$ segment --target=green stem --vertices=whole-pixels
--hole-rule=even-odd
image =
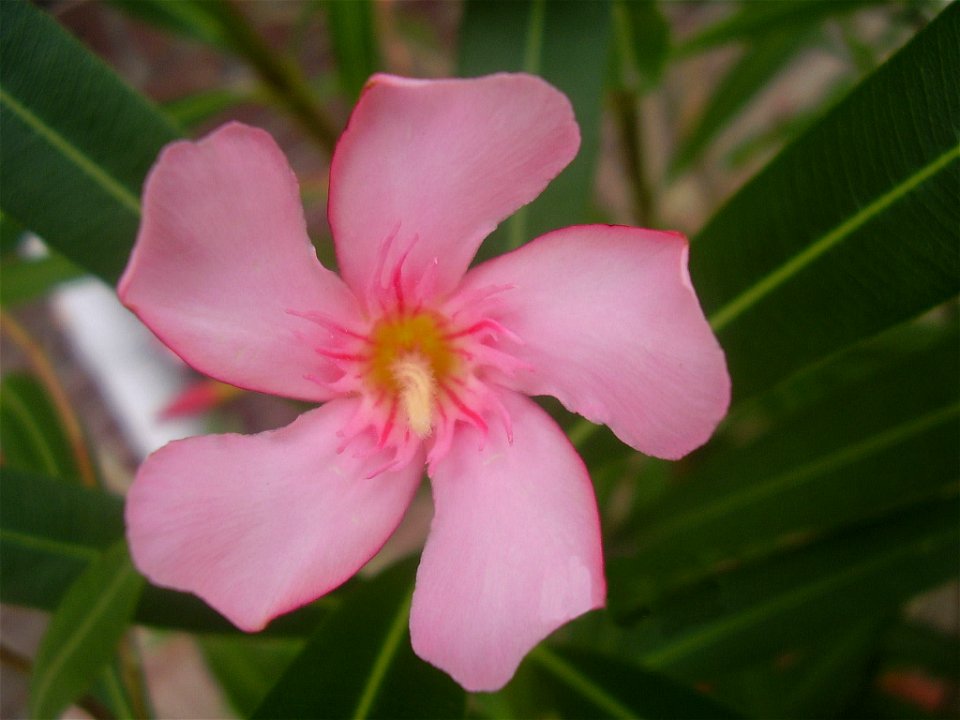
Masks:
[[[223,21],[227,24],[231,43],[235,51],[250,63],[264,84],[276,98],[301,124],[304,128],[328,153],[332,155],[338,135],[337,129],[316,101],[308,84],[296,65],[291,60],[277,56],[263,41],[242,13],[230,3],[223,2]]]
[[[655,204],[652,189],[645,176],[645,167],[642,120],[637,111],[637,97],[633,91],[621,87],[613,93],[617,121],[624,153],[623,157],[626,174],[630,183],[633,214],[635,222],[644,227],[655,227],[657,223],[655,215]]]
[[[655,215],[655,202],[653,190],[646,177],[642,119],[637,111],[637,105],[640,97],[639,84],[634,67],[635,63],[629,30],[630,20],[622,2],[616,2],[613,8],[615,23],[616,61],[618,76],[618,86],[613,93],[615,114],[622,145],[625,171],[630,184],[634,221],[643,226],[655,227],[657,223]]]
[[[81,484],[90,489],[99,486],[80,423],[67,395],[56,374],[52,365],[40,346],[22,326],[6,311],[0,310],[0,328],[21,350],[26,356],[37,378],[48,394],[63,426],[76,464]]]
[[[33,663],[29,658],[4,645],[0,645],[0,664],[5,665],[25,675],[31,674],[33,670]],[[96,720],[115,720],[113,713],[95,698],[87,694],[76,701],[76,706],[83,710]]]

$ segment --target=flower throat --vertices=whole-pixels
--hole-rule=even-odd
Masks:
[[[441,326],[441,321],[433,313],[420,312],[413,314],[387,315],[375,325],[370,336],[373,347],[367,373],[368,382],[375,388],[396,398],[405,413],[409,428],[420,438],[426,438],[432,431],[435,420],[438,388],[457,368],[457,359]]]

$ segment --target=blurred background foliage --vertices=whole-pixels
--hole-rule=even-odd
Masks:
[[[71,704],[98,718],[234,713],[246,717],[957,717],[960,667],[958,615],[960,419],[957,295],[960,285],[960,149],[960,7],[935,1],[784,0],[725,2],[451,0],[447,2],[132,0],[41,2],[5,0],[0,5],[0,232],[3,347],[0,599],[5,603],[3,647],[4,715],[56,716]],[[692,237],[690,267],[702,304],[727,353],[735,391],[732,411],[709,445],[676,464],[645,458],[548,402],[588,463],[602,509],[610,606],[570,624],[534,650],[503,692],[471,696],[413,655],[404,625],[416,559],[386,562],[326,598],[276,621],[260,636],[243,636],[196,598],[152,587],[133,570],[123,541],[122,494],[138,460],[58,330],[48,302],[63,285],[89,275],[114,284],[135,238],[142,180],[161,147],[175,137],[198,136],[232,117],[263,126],[281,141],[300,177],[310,230],[323,263],[335,266],[325,211],[329,155],[367,76],[379,70],[414,76],[479,75],[502,70],[536,72],[570,96],[584,137],[579,156],[540,198],[499,227],[480,252],[482,260],[556,227],[583,222],[611,222],[681,230]],[[203,413],[211,430],[255,431],[280,424],[297,408],[200,380],[169,411]],[[164,706],[151,656],[159,644],[189,637],[224,700]],[[33,645],[17,646],[19,623],[37,628]],[[412,538],[389,557],[416,554],[419,535]],[[17,680],[29,686],[28,706],[17,692]]]

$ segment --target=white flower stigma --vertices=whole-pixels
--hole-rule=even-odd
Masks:
[[[437,392],[436,381],[429,361],[419,354],[412,353],[401,356],[392,363],[391,370],[394,379],[399,389],[399,397],[407,418],[410,429],[422,440],[431,433],[433,427],[435,399]]]

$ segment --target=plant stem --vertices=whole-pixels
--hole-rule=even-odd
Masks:
[[[641,95],[629,30],[629,21],[622,1],[614,4],[615,21],[615,41],[618,82],[613,92],[614,109],[623,151],[624,168],[630,184],[632,209],[635,223],[647,227],[656,227],[654,192],[646,178],[642,120],[637,111],[637,104]]]
[[[29,658],[4,645],[0,645],[0,662],[25,675],[32,674],[33,664]],[[76,700],[76,705],[97,720],[115,720],[113,713],[104,705],[89,694]]]
[[[231,44],[236,52],[250,63],[264,84],[281,104],[285,106],[311,136],[332,156],[338,134],[337,129],[316,101],[312,91],[295,63],[289,59],[277,56],[263,41],[241,11],[231,3],[224,1],[222,18],[227,27]]]
[[[640,226],[656,227],[655,205],[652,189],[646,179],[644,170],[645,164],[642,136],[642,121],[636,109],[637,97],[633,91],[623,88],[614,91],[613,96],[617,120],[624,152],[623,158],[626,173],[630,182],[632,206],[634,219]]]
[[[38,379],[48,393],[64,427],[73,456],[76,461],[80,481],[85,487],[96,488],[98,484],[80,423],[71,405],[68,397],[51,364],[40,346],[20,324],[6,311],[0,309],[0,328],[25,354]]]

